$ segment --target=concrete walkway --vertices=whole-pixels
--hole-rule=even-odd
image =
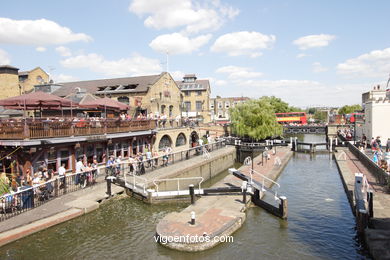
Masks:
[[[202,251],[213,247],[220,242],[212,240],[216,236],[230,235],[235,231],[241,227],[245,220],[246,216],[245,212],[248,205],[243,204],[241,193],[233,195],[226,195],[204,196],[196,201],[195,205],[191,205],[179,213],[171,213],[164,217],[158,224],[156,228],[157,234],[163,239],[176,236],[187,237],[194,239],[195,236],[201,237],[207,234],[211,240],[210,242],[204,242],[184,241],[168,243],[163,244],[170,248],[183,251]],[[293,154],[288,147],[278,149],[277,156],[271,156],[272,159],[261,165],[261,156],[256,157],[254,161],[254,169],[259,172],[274,180],[276,179]],[[242,181],[232,175],[229,175],[211,187],[241,186]],[[193,210],[196,215],[196,225],[190,225],[190,214]],[[239,169],[242,173],[249,175],[250,166],[244,166]],[[278,166],[274,165],[275,157],[281,158],[282,165]],[[250,203],[250,196],[248,196],[248,204]]]
[[[1,246],[31,234],[77,217],[99,208],[99,202],[107,199],[106,188],[103,171],[101,172],[96,185],[61,196],[45,203],[37,207],[6,220],[0,222],[0,246]],[[163,168],[158,169],[141,176],[148,179],[150,185],[155,177],[166,178],[176,174],[187,167],[196,167],[197,163],[202,163],[201,156],[197,156],[188,160],[176,163]],[[231,153],[234,147],[228,147],[212,151],[210,161],[227,153]],[[123,192],[124,188],[111,184],[112,194],[115,195]]]
[[[106,189],[106,183],[103,179],[96,185],[58,197],[38,207],[1,222],[0,223],[0,246],[4,245],[16,240],[52,226],[77,217],[97,209],[99,208],[99,201],[107,200]],[[123,193],[123,188],[112,185],[112,194]]]
[[[340,147],[336,148],[339,152],[335,153],[336,161],[339,168],[341,177],[349,200],[353,208],[355,204],[353,192],[354,190],[354,185],[355,173],[363,173],[366,177],[374,192],[373,203],[374,216],[370,221],[370,228],[365,229],[365,238],[371,255],[376,259],[390,259],[390,195],[388,192],[386,187],[377,183],[373,174],[350,152],[348,148]],[[346,161],[339,157],[340,151],[344,151],[346,154]]]

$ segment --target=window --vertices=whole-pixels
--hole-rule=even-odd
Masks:
[[[117,98],[118,102],[125,103],[123,104],[129,105],[129,98],[125,96],[122,96]]]
[[[167,147],[171,147],[172,143],[172,142],[169,136],[168,135],[164,135],[161,139],[159,143],[159,150],[165,149]]]
[[[210,105],[210,109],[214,109],[214,102],[211,102]]]
[[[230,106],[230,102],[229,101],[225,101],[225,107],[227,110]]]
[[[172,117],[173,115],[173,105],[170,105],[169,108],[169,117]]]
[[[223,111],[219,110],[218,113],[218,118],[222,118],[223,116]]]
[[[199,111],[197,112],[202,111],[202,101],[196,101],[196,111]]]
[[[222,109],[223,105],[222,107],[222,102],[220,100],[218,103],[218,109]]]
[[[202,91],[197,91],[197,96],[201,96],[202,95]]]
[[[191,102],[190,101],[186,101],[185,104],[185,110],[186,112],[191,111]]]
[[[69,164],[69,151],[67,150],[61,150],[60,153],[61,161],[60,163],[61,165],[64,164],[66,169],[68,169],[70,165]]]
[[[190,91],[185,91],[185,95],[188,96],[190,96]]]
[[[182,133],[180,133],[177,138],[176,141],[176,146],[182,146],[186,144],[186,138],[184,134]]]

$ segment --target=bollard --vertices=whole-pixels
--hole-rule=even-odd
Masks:
[[[243,199],[243,203],[246,204],[247,202],[247,196],[246,198],[247,192],[247,181],[243,181],[242,184],[241,189],[242,187]]]
[[[369,213],[369,217],[372,218],[374,217],[373,204],[373,192],[367,192],[368,209]]]
[[[336,136],[335,141],[335,146],[339,145],[338,144],[338,138]]]
[[[331,136],[329,139],[330,144],[329,145],[329,152],[332,152],[333,139]]]
[[[195,213],[193,210],[191,213],[191,223],[190,221],[191,225],[195,225]]]
[[[54,196],[57,197],[58,197],[59,191],[59,178],[57,178],[54,182]]]
[[[189,186],[189,192],[191,200],[191,204],[194,205],[195,203],[195,197],[194,190],[194,186],[195,185],[191,184]]]
[[[288,206],[287,202],[287,198],[285,196],[281,196],[279,197],[280,201],[279,209],[280,217],[283,219],[287,219]]]
[[[295,147],[295,151],[298,151],[297,144],[297,138],[296,136],[294,141]]]
[[[111,185],[111,179],[107,178],[106,180],[107,186],[107,190],[106,194],[110,197],[112,196]]]

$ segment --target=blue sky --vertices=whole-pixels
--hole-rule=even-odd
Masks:
[[[56,82],[156,74],[166,70],[166,51],[169,55],[168,71],[178,80],[186,73],[195,73],[201,79],[210,79],[213,95],[259,97],[265,95],[275,95],[295,106],[326,105],[338,105],[360,103],[362,91],[367,91],[377,84],[385,85],[390,73],[390,36],[388,32],[390,7],[390,1],[336,0],[319,1],[307,0],[264,1],[258,0],[236,1],[208,0],[139,0],[27,1],[16,0],[3,2],[0,9],[0,64],[10,64],[26,71],[38,66],[46,70]]]

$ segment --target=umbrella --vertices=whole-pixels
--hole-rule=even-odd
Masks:
[[[43,92],[31,92],[33,93],[24,94],[20,96],[12,97],[0,100],[0,106],[3,106],[8,109],[17,109],[21,110],[42,108],[47,109],[59,109],[63,107],[71,107],[72,103],[71,101],[51,94]]]
[[[130,108],[131,107],[125,104],[114,100],[110,98],[105,98],[107,97],[103,98],[100,98],[98,99],[85,102],[84,102],[80,105],[81,107],[92,108],[101,108],[106,109],[121,110],[129,110]]]

